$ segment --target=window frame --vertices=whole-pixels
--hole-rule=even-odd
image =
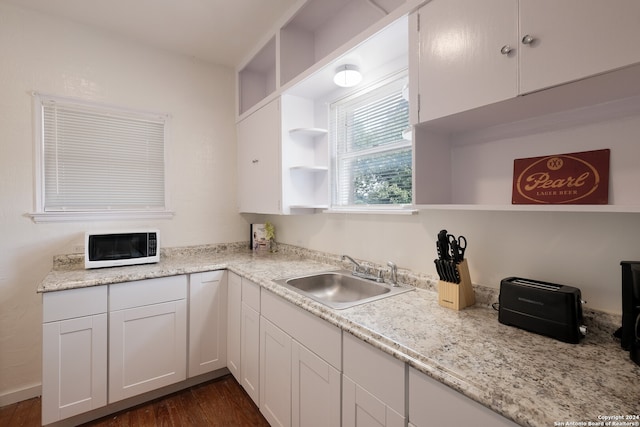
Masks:
[[[74,98],[46,94],[33,91],[33,115],[35,148],[34,165],[34,211],[27,214],[35,223],[50,222],[91,221],[130,220],[147,219],[171,219],[175,213],[169,209],[170,201],[168,189],[166,156],[170,122],[168,114],[157,113],[131,109]],[[45,210],[45,174],[44,141],[44,121],[43,108],[45,104],[52,101],[68,104],[105,113],[111,112],[115,114],[163,121],[164,131],[163,139],[164,189],[164,207],[155,209],[143,209],[109,210],[105,209],[91,210],[69,210],[49,211]]]
[[[337,136],[332,128],[330,139],[330,181],[331,189],[329,209],[325,210],[326,213],[363,213],[386,214],[412,214],[417,213],[414,203],[414,160],[413,139],[406,142],[401,141],[367,149],[355,154],[345,156],[354,157],[364,154],[369,155],[382,154],[406,148],[410,148],[412,157],[411,166],[411,203],[397,204],[360,204],[340,205],[336,204],[337,193],[339,193],[339,180],[336,169],[338,162]],[[332,105],[360,97],[396,81],[408,78],[408,69],[405,68],[387,76],[363,88],[353,91],[348,94],[329,103],[328,109],[330,128],[334,127],[332,123],[336,120]]]

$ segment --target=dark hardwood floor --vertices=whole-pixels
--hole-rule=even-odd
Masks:
[[[112,415],[82,425],[82,427],[167,427],[248,426],[269,426],[254,403],[230,374],[215,380],[169,395]],[[35,398],[0,408],[0,426],[15,427],[33,427],[40,426],[41,412],[41,398]]]

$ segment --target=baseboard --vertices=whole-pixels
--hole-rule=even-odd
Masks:
[[[47,427],[74,427],[97,419],[150,401],[170,394],[199,384],[214,379],[221,377],[230,373],[226,367],[212,372],[189,378],[184,381],[177,383],[146,393],[113,403],[103,407],[56,422],[47,425]]]
[[[37,384],[30,387],[19,390],[12,391],[4,394],[0,395],[0,407],[10,405],[21,401],[26,400],[40,396],[42,391],[42,387],[41,384]]]

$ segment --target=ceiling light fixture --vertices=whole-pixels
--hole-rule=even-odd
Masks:
[[[352,87],[356,85],[362,81],[362,75],[359,70],[357,66],[353,65],[347,64],[341,66],[336,69],[336,73],[334,77],[334,83],[341,87]]]

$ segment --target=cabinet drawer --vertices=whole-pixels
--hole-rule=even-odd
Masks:
[[[402,415],[405,411],[405,373],[406,367],[403,362],[345,332],[343,340],[343,360],[344,366],[343,373],[376,397],[384,402],[395,411]]]
[[[458,426],[473,425],[484,425],[510,427],[517,427],[515,423],[497,413],[465,396],[459,392],[425,375],[413,368],[409,368],[409,422],[418,427],[434,425],[454,425]]]
[[[243,278],[242,281],[242,302],[256,311],[260,313],[260,289],[259,285],[248,280]]]
[[[47,292],[43,294],[43,323],[86,316],[103,313],[107,313],[107,286],[95,286],[90,287],[51,292]]]
[[[204,282],[209,282],[218,281],[222,280],[224,276],[226,270],[218,270],[214,271],[210,271],[199,273],[201,276],[201,282],[206,283]]]
[[[182,299],[186,299],[187,293],[187,278],[184,274],[180,276],[174,276],[113,284],[109,286],[109,295],[110,311],[120,310],[130,308]]]
[[[340,329],[313,315],[291,304],[270,292],[264,292],[262,296],[262,315],[299,342],[336,368],[341,371],[341,333]]]

